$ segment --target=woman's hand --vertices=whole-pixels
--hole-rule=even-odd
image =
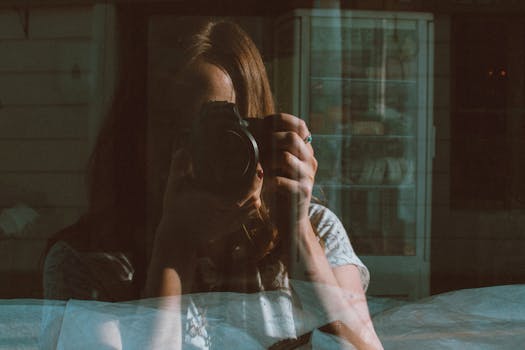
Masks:
[[[240,225],[250,214],[261,206],[260,194],[262,186],[262,176],[255,176],[249,190],[242,198],[232,199],[224,198],[196,187],[192,184],[190,171],[191,165],[190,158],[186,151],[181,149],[175,152],[172,159],[169,176],[164,194],[162,222],[172,227],[174,235],[191,235],[193,242],[208,241],[234,231],[238,229]],[[260,164],[258,170],[262,170]]]
[[[292,205],[297,207],[296,218],[297,222],[305,222],[309,220],[308,211],[311,199],[315,176],[318,164],[314,156],[314,152],[309,139],[311,135],[304,121],[292,115],[283,113],[265,117],[265,124],[272,129],[269,139],[270,147],[265,151],[272,153],[266,155],[265,171],[270,175],[266,180],[266,189],[275,191],[279,205],[278,211],[289,213]],[[283,204],[288,207],[281,207]]]

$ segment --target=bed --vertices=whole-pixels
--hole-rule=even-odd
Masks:
[[[370,298],[368,303],[378,335],[386,349],[520,349],[525,343],[525,285],[507,285],[482,288],[460,290],[437,295],[414,302],[403,302],[385,298]],[[154,347],[167,348],[177,324],[168,322],[159,328],[159,318],[170,319],[174,310],[158,310],[158,300],[152,299],[123,303],[109,303],[77,300],[59,301],[24,299],[0,300],[0,349],[35,349],[46,348],[69,349],[141,349]],[[271,292],[243,296],[243,303],[239,303],[240,294],[231,293],[217,293],[191,296],[191,302],[204,303],[208,306],[208,329],[219,342],[220,348],[257,349],[267,349],[280,337],[286,337],[290,334],[276,334],[275,329],[285,328],[279,315],[273,315],[272,322],[262,324],[256,315],[242,317],[249,305],[262,299],[269,303],[278,303],[278,295]],[[326,321],[321,314],[314,311],[311,318],[303,320],[294,330],[297,336],[310,332],[307,343],[303,348],[324,349],[339,348],[336,338],[320,331],[316,328]],[[190,302],[190,298],[184,298],[180,302],[183,306]],[[196,346],[183,346],[192,349]]]

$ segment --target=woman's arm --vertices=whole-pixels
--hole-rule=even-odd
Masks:
[[[330,331],[348,340],[359,349],[382,349],[382,346],[375,332],[369,313],[365,294],[362,287],[360,273],[356,265],[349,264],[332,268],[327,259],[324,250],[319,243],[309,220],[297,226],[297,243],[299,247],[301,262],[305,269],[303,276],[290,276],[294,278],[307,280],[314,283],[321,303],[330,319],[340,320],[346,327],[340,327],[334,326],[330,327]]]
[[[309,210],[317,164],[311,144],[310,132],[303,120],[288,114],[281,114],[268,117],[273,128],[272,137],[274,155],[269,164],[269,176],[268,187],[278,198],[275,202],[277,206],[274,210],[278,217],[279,230],[287,238],[290,248],[288,267],[292,278],[307,280],[315,283],[320,300],[331,319],[340,319],[346,327],[337,328],[339,335],[344,336],[360,349],[382,349],[382,345],[377,337],[370,318],[365,296],[356,266],[350,265],[332,268],[323,249],[319,243],[309,218]],[[304,266],[305,271],[298,271],[295,266]]]
[[[194,270],[196,253],[191,242],[185,242],[181,237],[177,237],[177,232],[165,221],[161,222],[156,232],[151,261],[148,271],[145,289],[145,297],[153,297],[176,296],[191,292]]]
[[[193,279],[192,263],[195,258],[197,235],[193,235],[190,231],[200,211],[185,188],[185,184],[188,174],[187,170],[190,159],[187,152],[181,149],[173,154],[170,165],[170,171],[163,199],[163,210],[160,222],[156,230],[153,248],[144,291],[145,297],[156,297],[180,295],[191,290],[190,284]]]

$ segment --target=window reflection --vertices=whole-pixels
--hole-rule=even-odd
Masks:
[[[431,348],[445,339],[458,348],[468,345],[515,348],[521,340],[523,261],[523,67],[524,7],[514,1],[412,2],[317,1],[299,4],[227,2],[208,6],[190,2],[83,3],[52,2],[0,5],[0,257],[2,264],[0,290],[0,342],[9,347],[84,348],[246,347],[279,349],[306,346],[317,348],[365,347],[362,329],[376,348],[375,332],[385,348]],[[208,15],[235,23],[246,32],[261,55],[256,77],[245,79],[219,53],[188,61],[188,35]],[[189,146],[198,135],[205,144],[203,178],[233,176],[228,167],[254,152],[233,153],[247,133],[254,138],[259,152],[242,191],[246,198],[232,198],[247,212],[231,221],[225,208],[208,210],[211,199],[200,192],[183,192],[193,186],[195,146]],[[207,100],[234,102],[239,112],[214,131],[195,135],[193,120]],[[301,184],[307,196],[285,196],[270,186],[277,176]],[[265,127],[244,127],[243,118],[268,116],[288,112],[290,117],[272,117]],[[231,47],[221,53],[230,58],[236,53]],[[160,231],[172,233],[159,243]],[[230,182],[235,188],[243,179]]]

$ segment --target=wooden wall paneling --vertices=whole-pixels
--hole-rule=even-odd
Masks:
[[[57,172],[53,173],[27,173],[21,172],[19,173],[0,173],[0,207],[8,207],[17,202],[21,202],[33,207],[78,207],[86,205],[86,196],[84,183],[85,178],[83,173],[61,173]]]
[[[87,134],[89,119],[89,105],[85,105],[69,106],[65,105],[37,106],[6,106],[0,109],[0,140],[5,138],[10,139],[45,139],[49,138],[54,139],[65,139],[87,140]]]
[[[81,172],[85,170],[88,157],[88,152],[85,140],[54,140],[50,139],[30,140],[4,140],[0,139],[0,174],[3,172],[62,172],[66,171]]]
[[[90,6],[82,7],[71,6],[73,7],[54,7],[32,8],[30,12],[29,38],[90,38],[92,34],[92,15],[93,7]]]
[[[85,74],[90,72],[92,66],[91,51],[91,40],[87,38],[82,38],[78,39],[55,39],[33,40],[6,40],[0,41],[0,72],[30,72],[34,71],[43,72],[64,72],[74,74],[82,73]]]
[[[85,105],[91,102],[91,94],[90,83],[88,75],[80,73],[79,75],[68,73],[30,72],[28,73],[0,73],[0,98],[3,106],[16,105]]]
[[[0,40],[9,39],[21,39],[25,38],[24,26],[20,16],[20,12],[13,9],[4,9],[0,11]]]

